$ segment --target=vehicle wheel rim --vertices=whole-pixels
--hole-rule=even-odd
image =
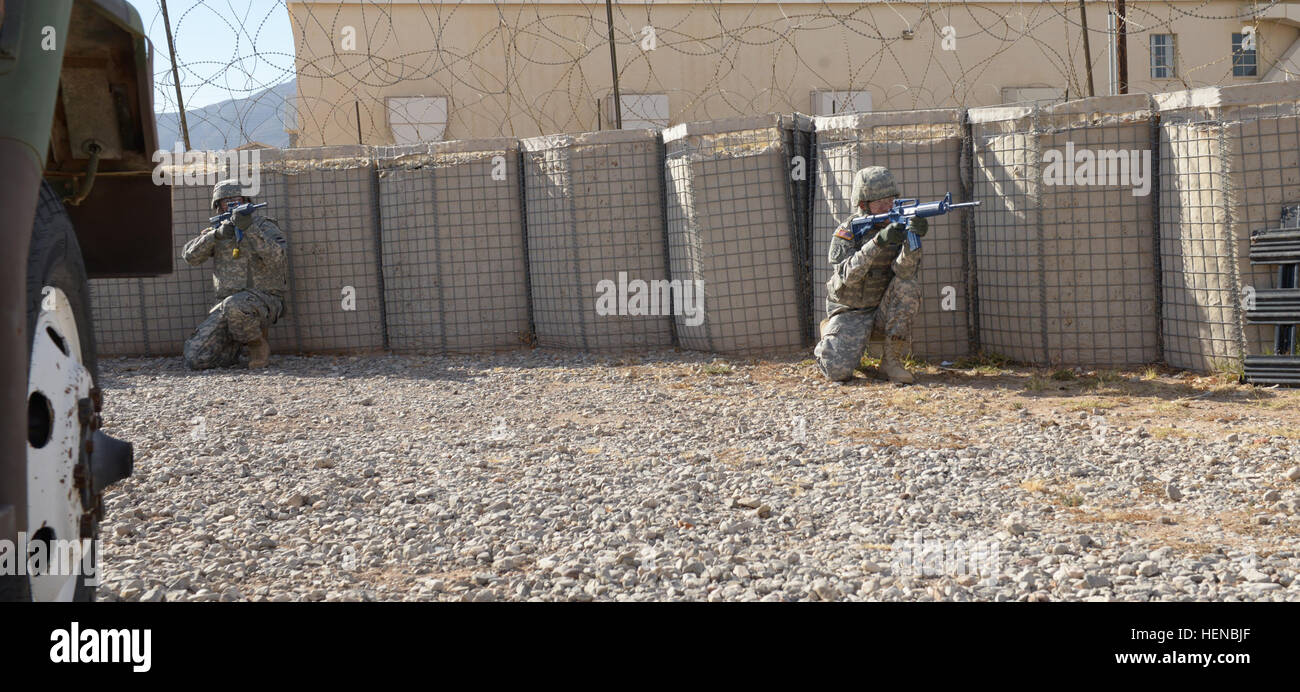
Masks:
[[[44,574],[28,574],[33,601],[70,601],[74,598],[82,555],[90,549],[88,542],[82,542],[83,485],[90,482],[85,473],[77,472],[86,455],[87,425],[84,400],[89,403],[93,377],[83,365],[78,326],[72,307],[63,291],[56,287],[47,286],[42,289],[41,308],[33,331],[28,390],[29,437],[27,451],[28,512],[26,558],[36,549],[30,542],[51,539],[45,546]]]

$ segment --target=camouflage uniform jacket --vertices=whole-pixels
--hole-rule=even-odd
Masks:
[[[186,244],[182,256],[192,266],[200,265],[209,258],[214,259],[213,281],[217,299],[222,300],[240,291],[251,290],[267,293],[282,299],[288,289],[287,266],[287,244],[284,234],[273,219],[254,217],[253,223],[243,234],[243,241],[237,244],[234,238],[224,239],[218,237],[214,229],[207,229],[203,234]],[[239,248],[239,257],[233,257],[235,248]]]
[[[828,259],[832,267],[832,275],[827,284],[827,317],[851,310],[877,308],[891,280],[896,276],[907,279],[915,275],[921,256],[921,250],[912,251],[903,243],[880,246],[876,242],[874,233],[865,233],[854,239],[848,221],[837,229],[830,246]],[[873,226],[872,230],[884,228],[886,221]]]

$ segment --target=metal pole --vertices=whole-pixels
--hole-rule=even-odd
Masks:
[[[1084,54],[1087,78],[1087,95],[1091,97],[1095,96],[1094,87],[1093,71],[1091,61],[1090,46],[1085,3],[1085,0],[1079,0],[1079,7],[1080,11]]]
[[[358,144],[363,146],[361,124],[361,116],[359,106],[359,100],[354,101],[357,123]]]
[[[1117,64],[1118,94],[1128,94],[1128,74],[1126,18],[1125,0],[1117,0]]]
[[[615,125],[616,129],[622,129],[621,108],[621,103],[614,31],[611,0],[606,0],[607,21],[608,29],[608,38],[610,50],[613,88]]]
[[[179,121],[185,149],[190,150],[191,146],[187,123],[186,113],[183,103],[181,88],[179,81],[177,62],[173,37],[170,25],[166,0],[160,0],[168,44],[179,114]]]
[[[1116,45],[1115,22],[1115,15],[1113,11],[1107,10],[1107,38],[1108,60],[1108,95],[1115,95],[1117,82],[1116,61]]]

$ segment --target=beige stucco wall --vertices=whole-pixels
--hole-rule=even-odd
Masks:
[[[1065,88],[1071,98],[1084,95],[1085,71],[1075,2],[910,3],[784,2],[621,3],[614,11],[622,92],[669,94],[671,123],[777,111],[810,111],[812,89],[870,90],[874,111],[1001,104],[1004,87],[1043,86]],[[361,138],[367,145],[393,142],[383,101],[390,96],[446,96],[450,103],[445,139],[535,135],[600,129],[596,101],[612,91],[604,3],[406,2],[292,2],[288,5],[295,36],[299,97],[298,146],[357,143],[357,103],[361,111]],[[1150,92],[1258,81],[1231,77],[1230,34],[1247,24],[1257,25],[1259,76],[1263,76],[1300,34],[1293,20],[1236,18],[1250,3],[1234,2],[1130,2],[1129,91]],[[1105,2],[1088,2],[1095,92],[1105,94],[1108,86]],[[1178,78],[1155,80],[1149,78],[1149,33],[1176,33]],[[657,49],[645,52],[640,46],[645,25],[656,27]],[[943,50],[942,26],[956,29],[956,50]],[[341,50],[346,26],[355,28],[355,50]],[[901,38],[910,26],[914,38]]]

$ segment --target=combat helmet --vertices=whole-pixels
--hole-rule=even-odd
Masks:
[[[890,170],[881,166],[869,166],[858,171],[854,178],[851,199],[855,208],[861,202],[868,202],[898,196],[898,191],[894,177]]]
[[[213,209],[217,209],[219,204],[220,200],[232,197],[249,197],[238,179],[227,179],[219,182],[214,186],[212,200],[211,204]]]

